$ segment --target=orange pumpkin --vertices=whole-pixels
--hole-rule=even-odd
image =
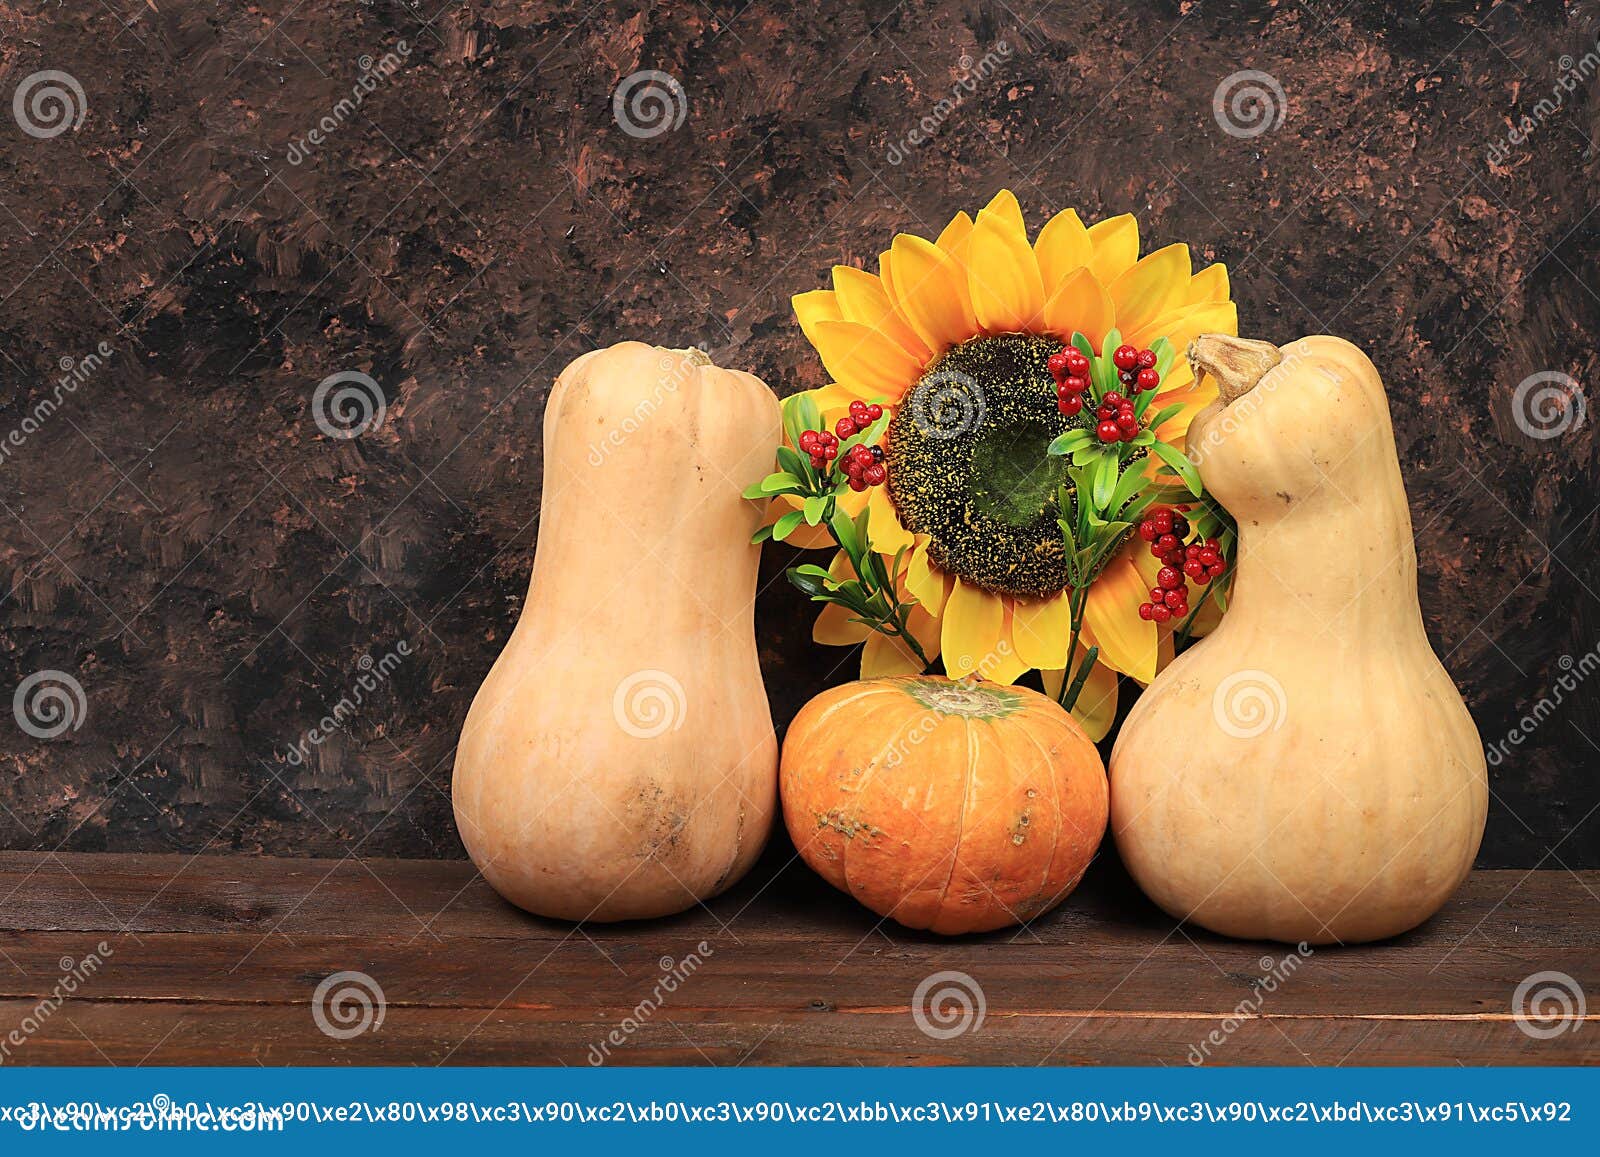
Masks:
[[[1027,688],[918,676],[862,680],[828,690],[809,702],[790,725],[781,754],[780,789],[785,822],[798,851],[813,870],[875,912],[913,928],[949,934],[985,931],[1027,921],[1053,908],[1075,887],[1098,847],[1108,822],[1108,790],[1104,763],[1078,723],[1052,700]]]

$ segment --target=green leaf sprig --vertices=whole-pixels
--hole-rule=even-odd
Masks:
[[[891,418],[888,408],[872,425],[840,443],[837,458],[819,471],[798,449],[801,432],[825,429],[820,412],[811,398],[803,393],[784,400],[783,419],[787,443],[777,449],[778,470],[744,491],[744,498],[764,502],[787,494],[801,499],[801,509],[783,514],[774,524],[759,529],[751,541],[784,541],[801,525],[824,526],[850,562],[855,578],[837,579],[827,568],[810,563],[786,569],[787,580],[814,602],[837,603],[850,612],[850,619],[886,636],[902,641],[927,670],[933,665],[909,627],[910,612],[919,604],[898,594],[909,548],[902,548],[889,564],[872,546],[868,532],[868,513],[865,508],[853,519],[839,505],[839,498],[849,489],[849,478],[837,465],[856,444],[875,445],[883,436]]]

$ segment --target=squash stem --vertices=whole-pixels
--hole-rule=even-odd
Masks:
[[[1217,380],[1219,393],[1224,403],[1230,403],[1252,389],[1266,373],[1282,361],[1282,356],[1277,347],[1268,342],[1241,338],[1230,335],[1210,333],[1197,336],[1189,345],[1186,356],[1196,372],[1197,386],[1208,373]]]

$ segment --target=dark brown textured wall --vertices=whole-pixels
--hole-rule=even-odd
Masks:
[[[38,672],[64,672],[84,689],[68,729],[51,739],[0,726],[0,846],[459,856],[447,798],[454,730],[519,610],[538,525],[540,409],[554,373],[579,352],[626,337],[708,347],[788,393],[823,381],[786,305],[837,262],[869,263],[895,230],[930,231],[1009,184],[1035,223],[1072,204],[1090,218],[1135,210],[1152,244],[1181,239],[1232,268],[1244,329],[1275,341],[1330,330],[1364,345],[1387,375],[1417,529],[1427,627],[1491,743],[1504,737],[1600,639],[1595,427],[1567,402],[1565,433],[1535,439],[1517,422],[1516,387],[1536,372],[1594,382],[1598,291],[1596,5],[1463,3],[1060,3],[923,0],[795,5],[767,0],[626,6],[526,3],[47,1],[0,4],[0,98],[0,172],[0,688],[7,696]],[[1492,773],[1495,798],[1484,864],[1600,866],[1600,677],[1564,691]],[[808,639],[809,610],[779,582],[758,603],[763,659],[780,721],[841,669]],[[621,78],[655,68],[681,82],[687,112],[680,128],[643,139],[621,131],[610,102]],[[317,383],[340,371],[369,374],[387,402],[382,424],[351,440],[330,439],[312,419]],[[1212,114],[1218,84],[1247,68],[1267,72],[1283,89],[1282,122],[1255,137],[1229,135]],[[297,765],[287,752],[370,663],[392,667],[351,722]],[[386,52],[400,62],[348,116],[335,106]],[[41,86],[62,92],[76,128],[54,131]],[[939,121],[929,143],[905,143],[924,116]],[[1527,114],[1527,139],[1490,151]],[[305,138],[324,116],[337,121],[320,145]]]

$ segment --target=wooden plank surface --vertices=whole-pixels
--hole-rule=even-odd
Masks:
[[[1589,1063],[1600,1061],[1600,1007],[1556,1034],[1531,1035],[1513,1013],[1514,992],[1531,975],[1557,972],[1600,1001],[1600,872],[1479,872],[1427,926],[1383,946],[1317,949],[1302,958],[1288,946],[1233,942],[1175,924],[1143,900],[1114,862],[1100,862],[1068,904],[1024,929],[950,941],[883,924],[778,852],[731,893],[670,921],[580,927],[530,917],[505,904],[461,862],[0,853],[0,1037],[15,1024],[28,1028],[7,1063],[296,1063],[501,1064],[674,1063],[697,1064],[875,1063],[1222,1064]],[[356,1034],[317,995],[319,985],[338,972],[381,997],[381,1021]],[[916,992],[939,972],[984,1008],[963,1032],[945,1037]]]

